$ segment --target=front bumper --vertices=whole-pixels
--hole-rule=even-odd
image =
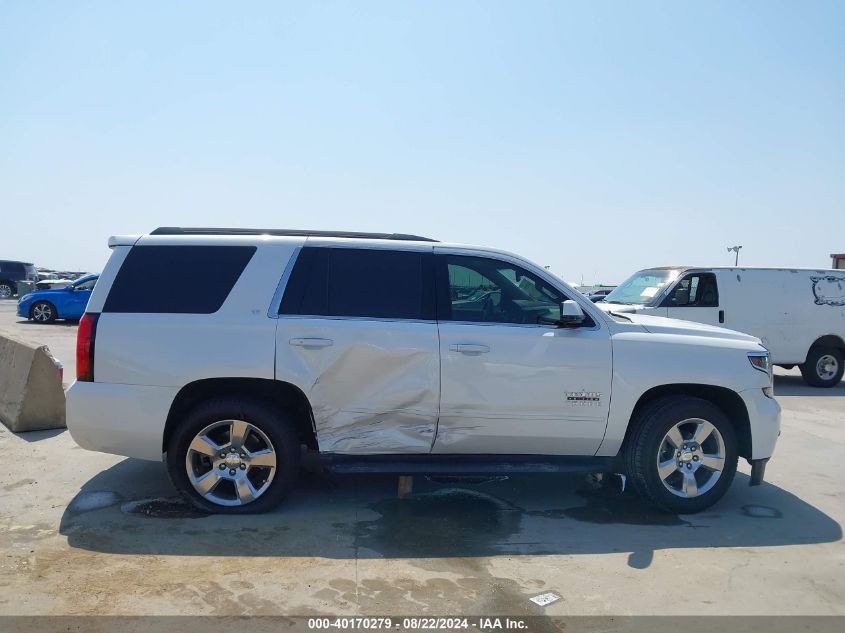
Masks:
[[[781,408],[775,399],[766,396],[761,388],[753,388],[739,393],[745,404],[749,417],[752,445],[749,461],[753,468],[756,460],[766,460],[772,456],[780,432],[781,418]]]
[[[762,458],[764,459],[748,460],[752,467],[749,486],[756,486],[761,484],[764,478],[766,466],[770,458]]]

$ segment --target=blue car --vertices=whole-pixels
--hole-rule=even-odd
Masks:
[[[17,315],[41,323],[50,323],[58,319],[80,319],[83,315],[92,291],[98,279],[98,275],[86,275],[63,288],[40,290],[25,295],[18,300]]]

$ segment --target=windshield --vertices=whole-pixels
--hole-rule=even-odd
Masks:
[[[659,269],[638,271],[612,291],[604,300],[608,303],[616,303],[630,305],[644,305],[652,303],[656,297],[660,294],[665,286],[676,279],[680,272],[679,270]]]

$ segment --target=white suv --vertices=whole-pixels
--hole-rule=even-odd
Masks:
[[[759,484],[779,433],[780,408],[773,398],[768,354],[756,338],[725,329],[658,317],[605,313],[558,278],[523,258],[494,249],[447,244],[405,235],[264,230],[162,228],[144,236],[111,237],[112,254],[79,325],[76,380],[67,393],[67,423],[73,438],[84,448],[151,460],[165,460],[174,485],[199,508],[216,512],[260,512],[275,506],[294,482],[304,450],[317,452],[330,471],[414,473],[624,472],[648,503],[679,514],[700,511],[720,499],[732,482],[740,455],[752,464],[751,484]]]

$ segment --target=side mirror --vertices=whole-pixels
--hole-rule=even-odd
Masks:
[[[560,327],[580,327],[586,318],[586,317],[579,304],[572,300],[564,300],[561,305],[561,313],[559,323]]]
[[[580,327],[587,318],[578,303],[572,300],[566,300],[561,303],[559,319],[552,319],[545,317],[538,317],[537,322],[542,324],[551,325],[561,328],[575,328]]]

